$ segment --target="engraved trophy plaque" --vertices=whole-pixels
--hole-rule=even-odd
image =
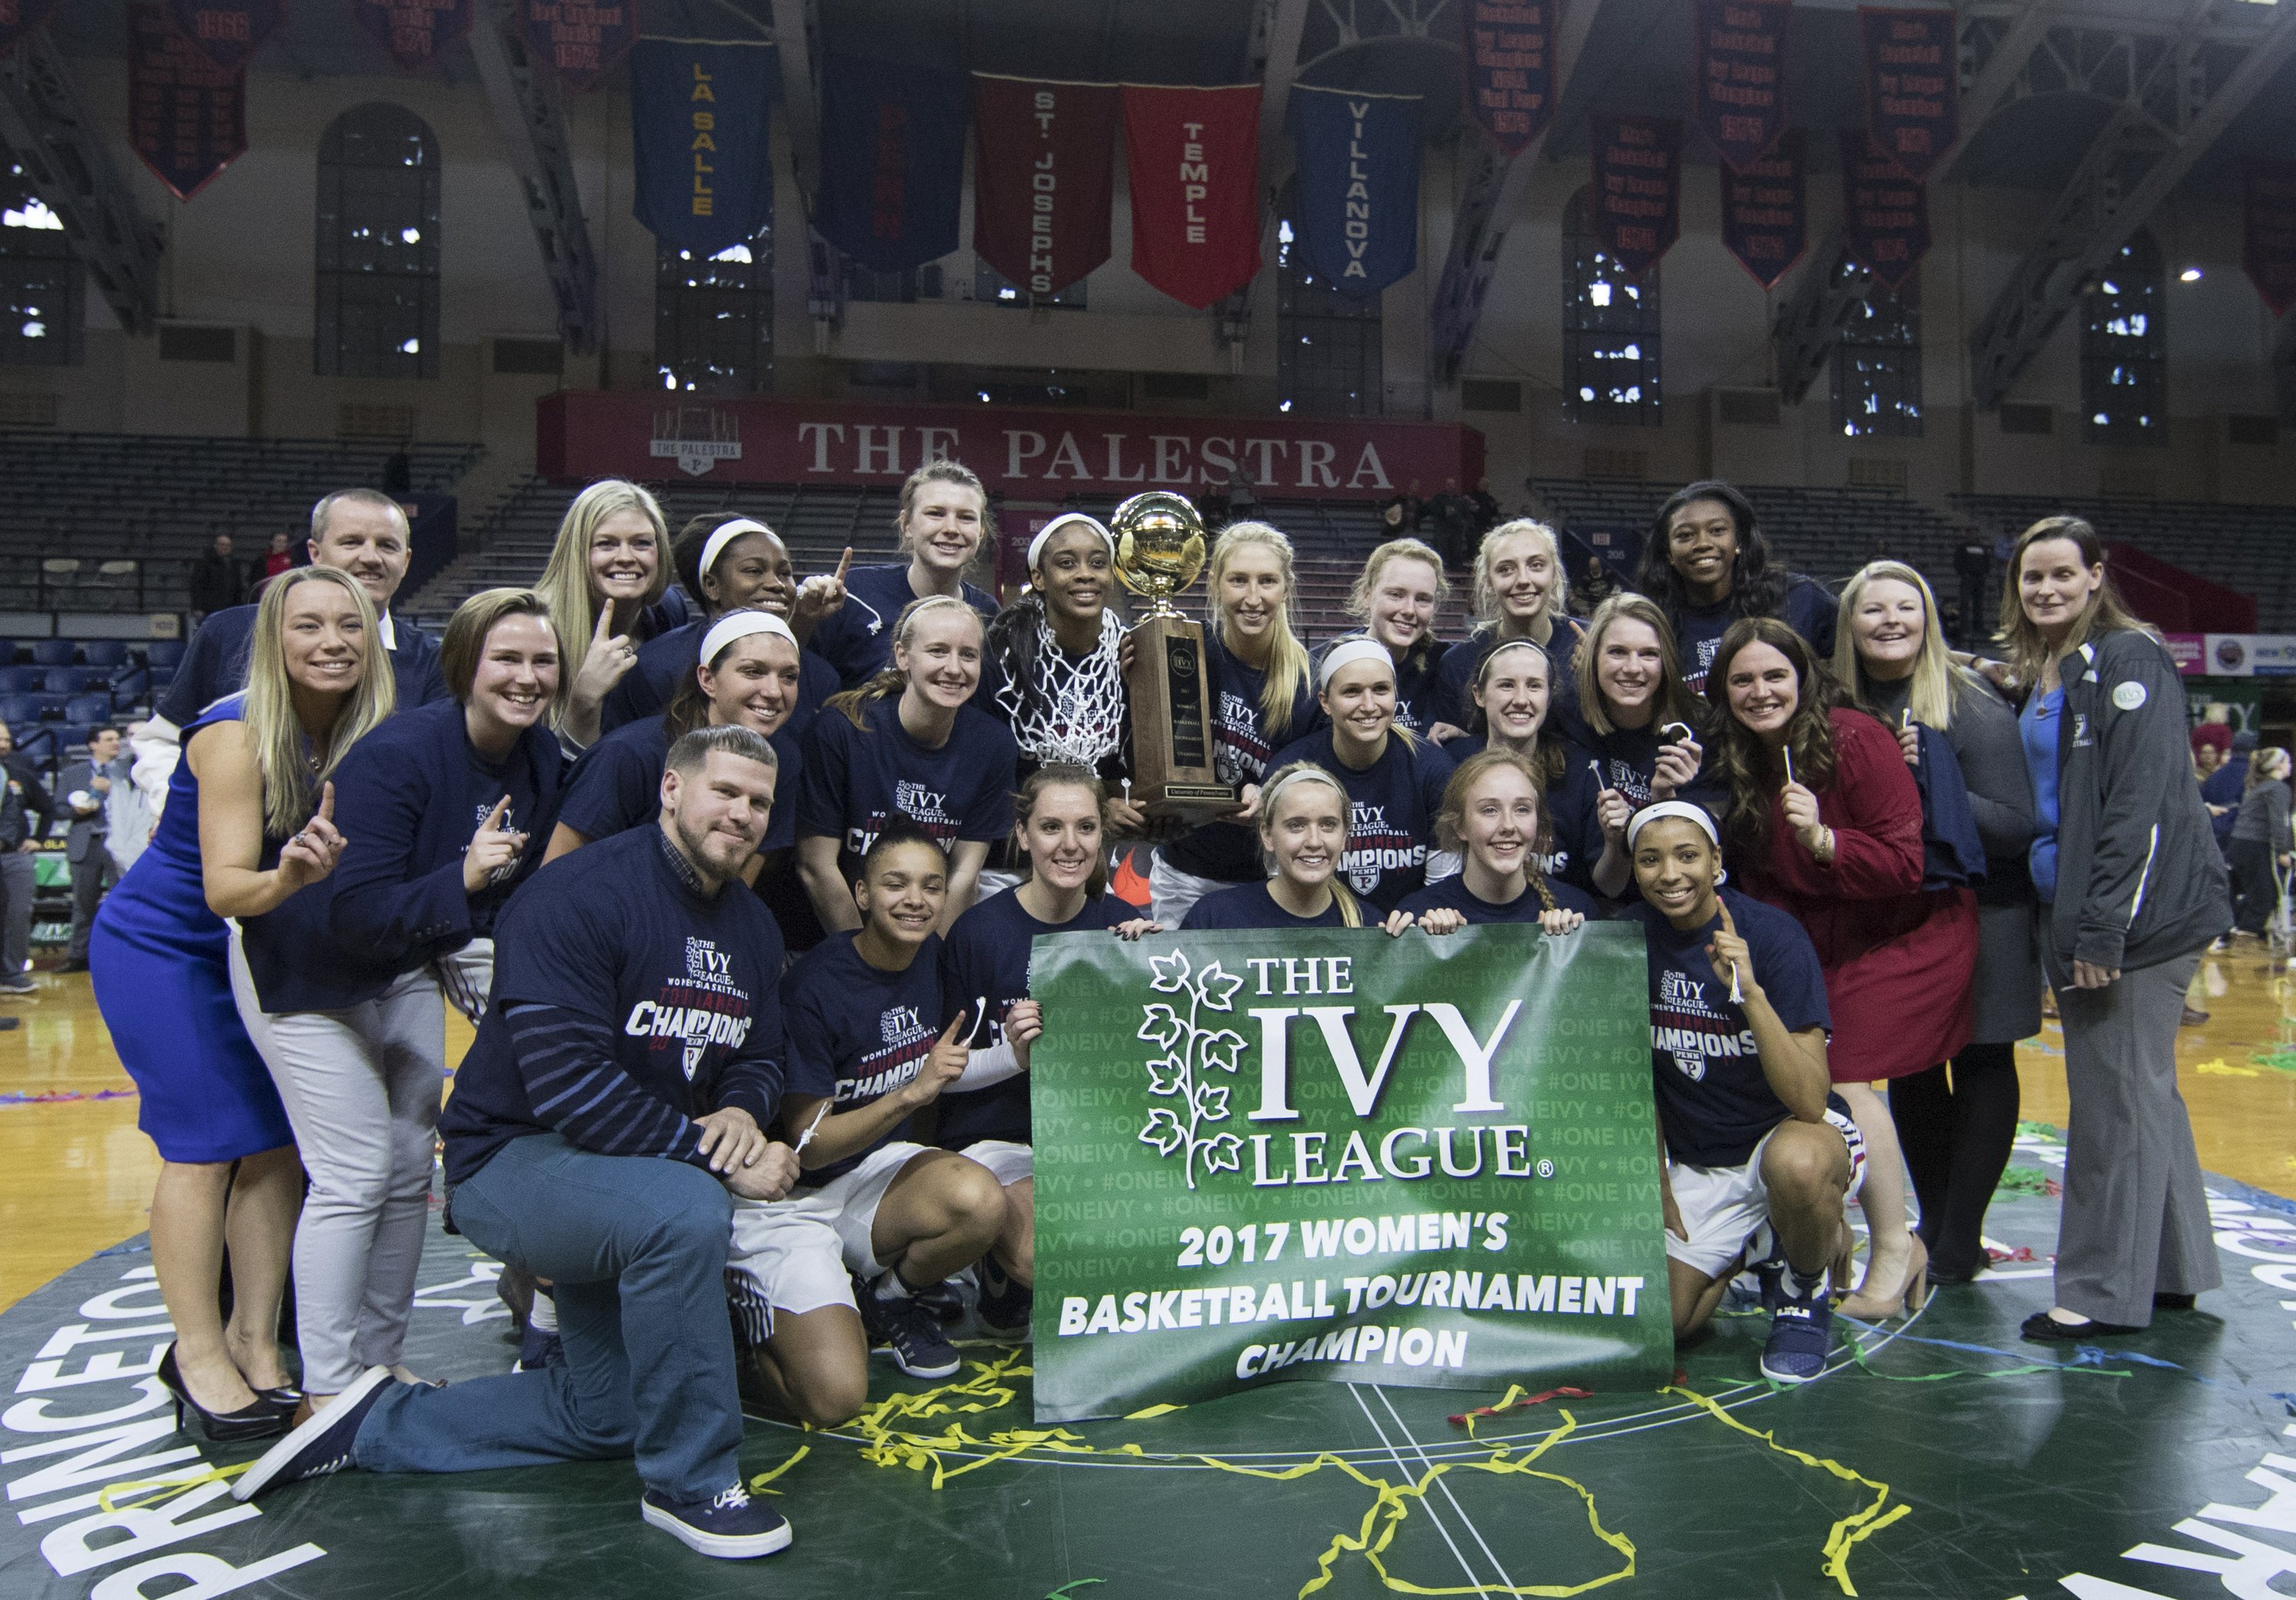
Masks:
[[[1150,600],[1148,611],[1131,631],[1135,654],[1126,678],[1133,722],[1135,796],[1151,816],[1193,824],[1234,810],[1239,802],[1234,787],[1218,782],[1212,763],[1211,707],[1201,626],[1175,608],[1170,600],[1194,581],[1205,562],[1205,534],[1200,517],[1185,496],[1152,490],[1122,502],[1111,518],[1117,573],[1127,587]]]

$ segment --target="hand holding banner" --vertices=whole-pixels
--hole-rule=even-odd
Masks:
[[[1048,935],[1035,941],[1030,986],[1046,1022],[1031,1050],[1037,1242],[1034,1360],[1038,1421],[1110,1415],[1234,1391],[1273,1377],[1459,1389],[1564,1378],[1628,1383],[1663,1380],[1674,1359],[1657,1174],[1645,952],[1636,928],[1603,923],[1557,939],[1526,926],[1473,929],[1439,939],[1364,930],[1168,935],[1128,944],[1099,935]]]

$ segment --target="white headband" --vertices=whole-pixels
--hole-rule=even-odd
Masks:
[[[1302,781],[1316,783],[1332,788],[1341,798],[1343,828],[1350,803],[1348,792],[1340,779],[1327,769],[1305,761],[1293,763],[1281,773],[1262,792],[1259,798],[1259,816],[1264,824],[1271,819],[1275,800],[1286,790]]]
[[[1393,657],[1388,647],[1371,638],[1359,636],[1342,640],[1333,645],[1326,653],[1320,666],[1317,682],[1319,690],[1328,687],[1332,679],[1340,669],[1358,661],[1373,661],[1394,668]]]
[[[1027,568],[1032,571],[1037,569],[1042,550],[1054,534],[1072,524],[1081,524],[1098,536],[1106,547],[1112,560],[1116,553],[1115,540],[1110,529],[1095,518],[1079,512],[1068,512],[1056,516],[1038,531],[1030,541],[1026,553]]]
[[[1627,827],[1627,841],[1631,850],[1639,833],[1650,823],[1669,818],[1680,818],[1693,822],[1716,847],[1719,848],[1718,835],[1711,817],[1704,808],[1693,803],[1678,800],[1667,800],[1654,803],[1642,808],[1630,818]]]
[[[710,534],[702,549],[698,571],[706,577],[729,544],[748,534],[761,533],[773,536],[773,530],[761,522],[748,518],[738,518],[722,524]]]
[[[708,667],[728,646],[744,637],[767,634],[783,638],[795,650],[801,648],[792,630],[780,618],[769,612],[750,609],[733,611],[712,624],[704,635],[698,660],[701,666]]]
[[[1512,649],[1521,649],[1538,652],[1542,659],[1547,659],[1546,649],[1534,641],[1518,638],[1503,641],[1488,652],[1476,675],[1476,682],[1480,685],[1490,670],[1491,665],[1501,653]]]

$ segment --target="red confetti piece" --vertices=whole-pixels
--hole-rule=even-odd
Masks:
[[[1451,1424],[1464,1425],[1470,1421],[1498,1415],[1510,1410],[1534,1407],[1558,1398],[1591,1399],[1593,1392],[1571,1386],[1564,1386],[1510,1399],[1496,1406],[1476,1408],[1467,1413],[1452,1415],[1447,1419]]]

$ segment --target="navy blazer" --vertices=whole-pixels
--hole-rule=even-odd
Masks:
[[[155,711],[180,728],[187,726],[209,703],[245,687],[252,634],[258,606],[249,603],[210,613],[193,636],[175,677],[155,703]],[[392,619],[396,648],[390,651],[397,693],[396,710],[402,711],[449,697],[439,665],[439,644],[405,619]]]

